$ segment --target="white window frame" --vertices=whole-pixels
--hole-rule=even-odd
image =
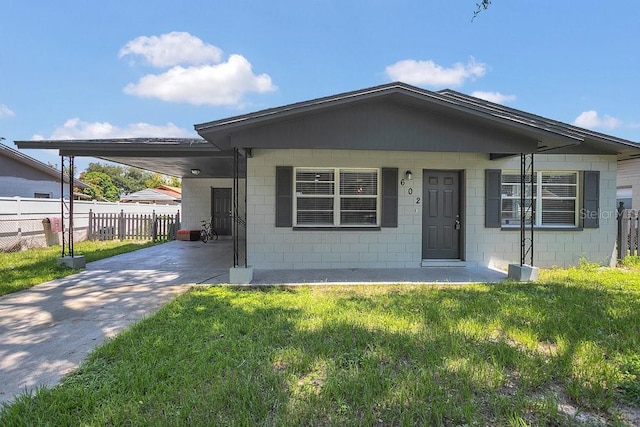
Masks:
[[[381,190],[381,168],[331,167],[294,167],[293,174],[293,226],[304,228],[330,228],[334,227],[349,228],[379,228],[381,221],[381,207],[382,203]],[[312,198],[319,197],[333,198],[333,224],[298,224],[298,198]],[[341,198],[376,198],[376,217],[375,222],[367,224],[341,224]],[[297,189],[297,180],[298,172],[323,172],[332,171],[334,175],[334,190],[332,195],[306,195],[298,194]],[[340,194],[340,180],[342,172],[375,172],[376,176],[376,194],[359,196]]]
[[[579,227],[579,219],[581,194],[580,181],[580,172],[576,171],[541,170],[534,171],[536,188],[534,201],[535,205],[535,227],[546,228],[564,228]],[[555,198],[544,197],[542,192],[543,186],[543,176],[552,174],[571,175],[575,175],[575,184],[552,184],[555,186],[568,186],[575,187],[575,196],[571,197],[569,196],[558,198],[561,200],[574,200],[574,219],[573,224],[542,224],[543,219],[542,210],[543,200],[552,200]],[[519,202],[520,198],[519,190],[516,195],[510,196],[506,196],[502,190],[502,186],[505,185],[501,178],[501,226],[506,228],[511,227],[520,227],[519,218],[516,224],[504,224],[502,216],[502,200],[509,199]],[[506,170],[502,172],[502,176],[509,175],[520,175],[520,171]],[[519,188],[520,184],[513,184]],[[531,196],[527,195],[528,199]],[[527,225],[530,225],[528,220]]]

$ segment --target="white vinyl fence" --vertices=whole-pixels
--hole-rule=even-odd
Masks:
[[[36,247],[42,247],[61,244],[61,232],[51,232],[51,223],[55,224],[61,217],[61,199],[47,199],[12,197],[0,197],[0,252],[18,251],[24,249]],[[95,219],[107,214],[125,218],[140,217],[160,219],[179,218],[180,205],[161,205],[130,203],[116,203],[92,201],[74,201],[74,240],[79,241],[85,240],[89,237],[90,216]],[[151,239],[158,235],[158,228],[153,225],[156,221],[145,228],[150,231],[145,234],[140,234],[138,238]],[[158,227],[170,227],[175,231],[179,225],[167,219],[167,223],[163,223]],[[126,235],[114,235],[109,238],[131,238]],[[164,228],[160,228],[161,232],[164,233]]]

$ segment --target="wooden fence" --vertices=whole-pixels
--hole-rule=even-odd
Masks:
[[[621,202],[618,208],[617,223],[617,257],[619,261],[628,256],[640,255],[640,249],[639,245],[640,239],[640,211],[625,209],[623,203]]]
[[[167,240],[175,240],[180,221],[180,217],[179,212],[174,215],[166,214],[160,215],[156,215],[155,211],[151,214],[133,214],[121,212],[119,213],[95,213],[89,210],[88,240],[112,240],[117,239],[121,240],[128,239],[160,241]]]

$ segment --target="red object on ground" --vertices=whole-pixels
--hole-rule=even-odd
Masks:
[[[200,236],[200,231],[198,230],[180,229],[182,230],[178,230],[177,235],[177,240],[188,241],[195,241],[199,240]]]

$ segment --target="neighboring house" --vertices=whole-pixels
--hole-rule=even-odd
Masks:
[[[61,172],[52,167],[0,143],[0,197],[50,198],[60,198],[61,192]],[[85,183],[75,180],[74,185],[79,188],[88,187]],[[64,182],[69,182],[67,177]]]
[[[163,205],[179,205],[181,202],[181,188],[162,185],[151,189],[150,188],[125,195],[121,198],[121,202],[126,203],[162,204]]]
[[[640,146],[632,142],[572,126],[451,91],[432,92],[401,83],[394,83],[196,125],[196,130],[204,139],[148,139],[81,141],[17,141],[22,148],[56,148],[67,154],[99,157],[183,178],[182,228],[199,228],[200,220],[213,214],[222,220],[223,233],[235,234],[235,252],[240,258],[246,254],[246,264],[260,269],[333,268],[407,268],[447,265],[473,265],[503,268],[520,261],[520,207],[521,154],[534,154],[534,182],[526,188],[535,206],[535,265],[545,267],[575,265],[582,257],[604,264],[611,263],[615,245],[616,162],[640,154]],[[229,211],[238,219],[234,228],[230,227]]]

